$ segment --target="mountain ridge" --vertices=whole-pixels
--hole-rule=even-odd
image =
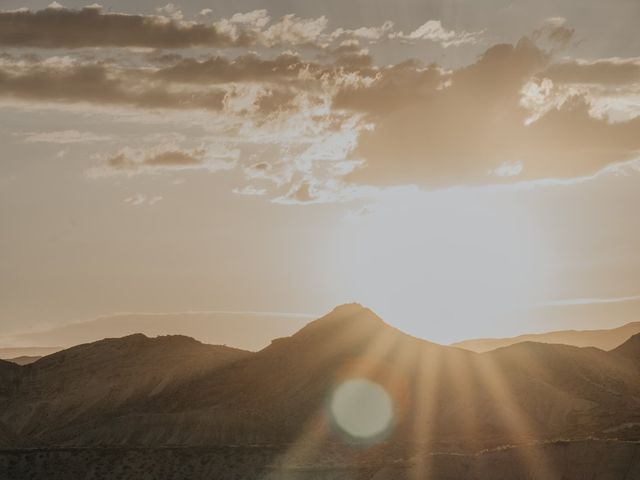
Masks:
[[[388,441],[402,446],[426,440],[435,447],[458,451],[472,451],[508,444],[602,435],[638,418],[640,386],[636,367],[618,354],[593,348],[526,342],[481,354],[412,337],[389,325],[369,309],[353,304],[339,307],[290,336],[278,339],[256,353],[220,346],[212,346],[184,336],[149,337],[140,334],[79,345],[22,367],[0,362],[0,378],[5,389],[0,396],[0,421],[9,426],[15,446],[86,447],[115,445],[142,447],[236,444],[289,444],[302,437],[320,438],[320,445],[349,441],[328,415],[327,403],[338,385],[351,378],[364,378],[383,387],[394,405],[394,418]],[[640,348],[634,340],[625,350]]]
[[[517,343],[529,341],[541,343],[554,343],[584,347],[595,347],[605,350],[612,350],[640,331],[640,321],[628,323],[619,327],[608,329],[582,330],[563,330],[529,334],[524,334],[512,337],[468,339],[449,345],[481,353]]]

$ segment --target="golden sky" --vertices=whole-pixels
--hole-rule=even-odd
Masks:
[[[123,312],[172,312],[211,311],[321,314],[339,303],[359,301],[408,332],[441,342],[559,328],[604,328],[640,318],[640,160],[640,36],[637,32],[640,3],[629,0],[596,1],[408,0],[192,1],[172,4],[114,1],[100,4],[0,1],[0,250],[0,336]]]

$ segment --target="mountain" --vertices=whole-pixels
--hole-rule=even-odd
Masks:
[[[80,345],[42,358],[34,363],[21,367],[5,362],[13,367],[10,373],[17,377],[12,386],[12,390],[2,406],[0,421],[12,427],[13,432],[29,439],[29,443],[40,444],[43,436],[59,428],[68,429],[70,425],[81,424],[99,414],[107,423],[109,417],[117,414],[120,408],[128,402],[160,394],[167,385],[179,385],[201,376],[224,365],[245,357],[249,352],[222,346],[205,345],[191,338],[180,336],[170,336],[151,339],[141,334],[137,334],[118,339],[107,339],[90,344]]]
[[[481,353],[522,342],[533,342],[562,344],[580,347],[595,347],[604,350],[610,350],[620,345],[632,336],[640,332],[640,322],[633,322],[617,328],[596,330],[566,330],[535,334],[528,334],[507,338],[492,338],[467,340],[451,344],[453,346]]]
[[[353,437],[340,423],[331,403],[337,388],[349,379],[365,379],[385,391],[393,408],[390,421],[380,433],[383,444],[414,454],[416,448],[458,452],[563,438],[577,439],[591,436],[635,438],[635,430],[622,427],[640,421],[640,381],[635,364],[629,361],[640,348],[635,341],[620,351],[606,352],[599,349],[525,342],[482,354],[414,338],[388,325],[367,308],[354,304],[341,306],[288,337],[276,339],[267,347],[255,353],[219,346],[206,345],[181,335],[150,338],[140,334],[90,343],[64,350],[22,367],[4,361],[0,366],[0,421],[16,446],[71,447],[117,446],[140,447],[218,445],[292,445],[315,442],[318,446],[305,454],[318,456],[333,444],[366,443],[366,439]],[[371,391],[356,391],[356,405],[369,409]]]
[[[14,348],[0,348],[0,359],[6,360],[21,357],[40,357],[52,354],[63,349],[62,347],[16,347]]]
[[[132,313],[104,316],[91,320],[60,325],[40,331],[27,332],[4,337],[0,337],[0,345],[49,345],[53,344],[69,347],[80,344],[93,342],[106,338],[122,337],[137,333],[142,333],[151,337],[176,334],[192,337],[206,343],[227,345],[246,350],[260,350],[269,344],[272,338],[293,334],[313,318],[308,315],[250,312],[186,312],[182,313]],[[0,349],[0,358],[12,358],[20,356],[44,356],[63,349],[61,347],[44,352],[33,349]]]
[[[17,365],[11,362],[0,360],[0,392],[4,391],[10,383],[15,380],[20,378],[22,373],[22,369]]]
[[[15,364],[20,365],[27,365],[33,363],[43,357],[39,356],[20,356],[20,357],[5,359],[8,361]]]
[[[629,362],[640,370],[640,334],[636,334],[611,352],[613,354]]]

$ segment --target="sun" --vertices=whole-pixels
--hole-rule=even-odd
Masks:
[[[399,197],[383,198],[364,215],[351,216],[339,226],[331,246],[331,253],[337,261],[330,263],[332,284],[343,301],[355,300],[371,308],[383,318],[408,333],[435,341],[446,343],[470,336],[503,335],[513,329],[515,317],[539,296],[545,284],[544,259],[546,242],[530,213],[521,204],[505,202],[499,188],[450,189],[437,192],[419,192],[412,190]]]

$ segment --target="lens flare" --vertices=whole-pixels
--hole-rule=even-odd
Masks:
[[[368,442],[377,440],[388,431],[392,424],[393,416],[393,406],[391,398],[383,387],[367,379],[350,379],[339,385],[332,394],[330,402],[330,413],[334,423],[342,433],[346,434],[351,440]]]

